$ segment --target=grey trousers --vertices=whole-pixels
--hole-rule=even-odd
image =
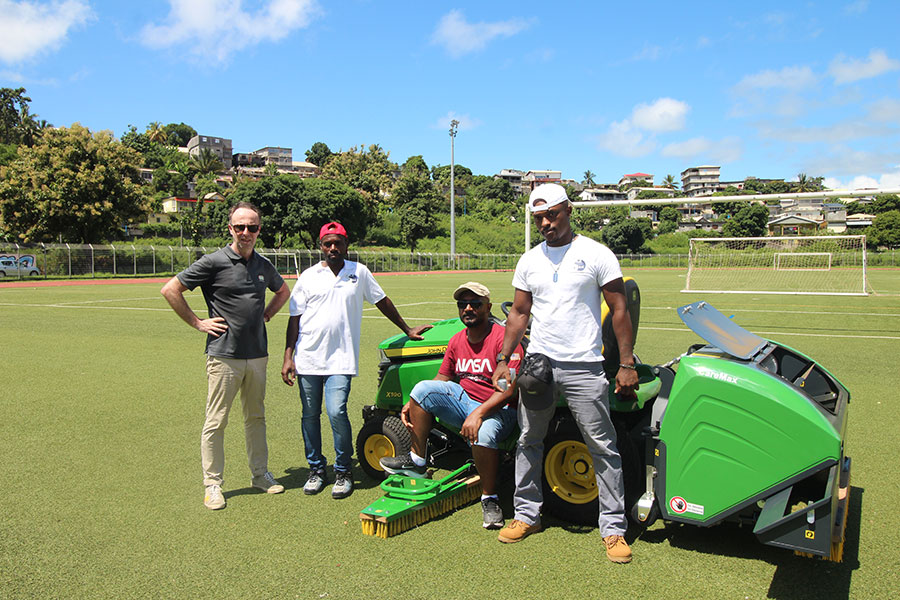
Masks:
[[[552,393],[563,395],[581,432],[592,458],[599,495],[599,529],[602,536],[623,535],[627,527],[624,511],[624,491],[621,459],[616,446],[615,432],[611,419],[607,396],[608,384],[601,363],[581,363],[551,361],[554,381]],[[543,463],[544,439],[555,410],[555,406],[539,411],[527,410],[520,401],[518,411],[518,421],[521,432],[516,449],[515,478],[516,486],[514,500],[515,518],[531,525],[538,523],[543,500],[541,482]]]

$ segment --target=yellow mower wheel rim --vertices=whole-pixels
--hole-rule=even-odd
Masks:
[[[395,447],[389,438],[382,434],[373,434],[366,439],[364,446],[365,459],[370,466],[374,469],[380,471],[384,470],[380,464],[380,458],[395,456]]]
[[[586,445],[582,442],[567,440],[555,444],[547,453],[544,465],[545,476],[552,491],[561,498],[573,504],[584,504],[597,500],[598,494],[592,460]]]

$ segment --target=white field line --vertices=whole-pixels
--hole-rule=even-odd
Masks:
[[[824,337],[829,338],[856,339],[887,340],[900,340],[900,336],[888,336],[856,335],[821,333],[794,332],[788,331],[750,331],[758,335],[789,336]],[[638,330],[667,331],[690,333],[694,333],[686,328],[680,328],[674,327],[670,328],[664,327],[652,327],[640,325]]]
[[[900,317],[900,314],[880,313],[844,312],[822,311],[777,310],[749,309],[723,309],[716,307],[720,312],[749,313],[768,313],[791,314],[816,315],[858,316],[895,317]],[[677,307],[659,307],[641,306],[641,310],[659,310],[674,311]]]
[[[62,302],[57,304],[58,306],[77,305],[82,305],[98,303],[125,302],[123,301],[136,301],[157,300],[161,297],[159,295],[151,297],[133,298],[111,299],[87,300],[74,302]]]
[[[44,308],[84,309],[107,310],[143,311],[154,312],[171,312],[171,308],[154,308],[97,306],[85,305],[45,304],[0,303],[0,306]],[[894,340],[900,340],[900,336],[854,335],[822,333],[792,332],[786,331],[752,331],[759,335],[822,337],[848,339]],[[689,329],[681,327],[654,327],[641,325],[640,330],[684,332],[682,333],[692,333]],[[405,320],[426,323],[444,319],[449,317],[410,317]],[[382,319],[386,317],[380,315],[362,315],[366,319]],[[442,304],[442,302],[423,302],[415,304]],[[863,314],[861,313],[825,313],[842,315],[849,314]],[[282,311],[275,317],[287,315],[286,311]],[[772,311],[753,311],[757,312],[774,312]],[[818,314],[816,313],[800,313],[804,314]],[[885,316],[879,314],[875,316]],[[656,307],[660,309],[665,307]]]

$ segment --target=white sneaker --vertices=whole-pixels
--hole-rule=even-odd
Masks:
[[[267,472],[262,475],[253,477],[251,483],[253,487],[270,494],[275,494],[284,492],[284,488],[274,477],[271,472]]]
[[[226,501],[222,493],[221,487],[218,485],[207,485],[204,501],[204,505],[211,510],[216,510],[225,508],[226,504]]]

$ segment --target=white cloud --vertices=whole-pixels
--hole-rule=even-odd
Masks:
[[[897,172],[900,164],[900,152],[883,152],[863,150],[855,150],[844,145],[838,145],[831,148],[827,154],[823,154],[804,161],[801,171],[812,174],[827,174],[831,177],[837,177],[846,176],[853,177],[863,174],[887,174]],[[888,179],[879,180],[880,185],[890,180],[890,175]]]
[[[738,136],[730,136],[719,140],[710,140],[704,137],[696,137],[684,141],[667,144],[661,151],[662,156],[684,159],[693,159],[702,158],[718,164],[723,164],[735,162],[740,159],[743,153],[743,142]]]
[[[879,122],[892,122],[900,124],[900,100],[885,98],[872,103],[869,107],[869,117]]]
[[[624,120],[611,123],[606,132],[597,137],[599,147],[619,156],[636,157],[644,156],[654,151],[658,145],[654,134],[682,130],[685,125],[685,118],[691,107],[687,103],[670,98],[660,98],[651,103],[642,103],[635,106],[630,116]]]
[[[792,143],[835,143],[874,137],[881,137],[895,135],[898,131],[860,121],[845,121],[821,127],[787,126],[783,124],[764,124],[759,127],[760,137]]]
[[[684,128],[686,115],[690,108],[687,103],[670,98],[661,98],[650,104],[639,104],[633,109],[631,121],[638,128],[655,132],[677,131]]]
[[[848,14],[861,14],[867,11],[869,3],[869,0],[856,0],[844,6],[844,12]]]
[[[834,78],[837,84],[849,83],[864,79],[872,78],[891,71],[900,70],[900,61],[889,58],[883,50],[872,50],[867,59],[849,59],[842,54],[837,56],[831,63],[828,71]]]
[[[85,24],[92,16],[92,12],[88,4],[81,0],[71,0],[42,3],[24,0],[18,2],[11,0],[0,0],[0,60],[11,65],[33,57],[45,51],[58,48],[63,42],[71,29]]]
[[[266,41],[279,41],[297,29],[306,28],[319,11],[316,0],[272,0],[254,12],[243,9],[242,0],[170,0],[170,12],[164,25],[148,24],[142,30],[140,36],[143,43],[151,48],[166,48],[182,44],[187,51],[196,56],[221,62],[238,50]],[[252,3],[254,9],[258,3]]]
[[[757,89],[785,89],[798,91],[807,89],[815,85],[818,79],[809,66],[795,66],[793,67],[785,67],[779,71],[771,70],[765,70],[755,74],[744,76],[734,89],[739,92],[746,92]]]
[[[460,115],[450,110],[446,115],[438,118],[435,123],[433,123],[432,128],[439,129],[445,129],[449,131],[451,121],[455,119],[459,122],[458,131],[466,131],[474,129],[478,127],[482,124],[481,120],[474,118],[467,114],[463,115]]]
[[[848,180],[844,180],[834,177],[825,177],[822,184],[829,189],[839,191],[848,191],[862,189],[895,189],[900,188],[900,170],[890,173],[883,173],[874,177],[866,175],[858,175]]]
[[[461,11],[457,10],[452,10],[441,18],[432,36],[432,43],[443,47],[451,57],[457,58],[470,53],[481,50],[491,41],[499,37],[510,37],[519,33],[527,28],[530,24],[527,20],[519,18],[510,19],[505,21],[471,23],[466,21]]]
[[[656,149],[657,143],[652,139],[646,139],[643,133],[633,127],[629,120],[612,123],[607,131],[599,136],[598,143],[600,148],[616,155],[632,158],[640,157],[649,154]]]

